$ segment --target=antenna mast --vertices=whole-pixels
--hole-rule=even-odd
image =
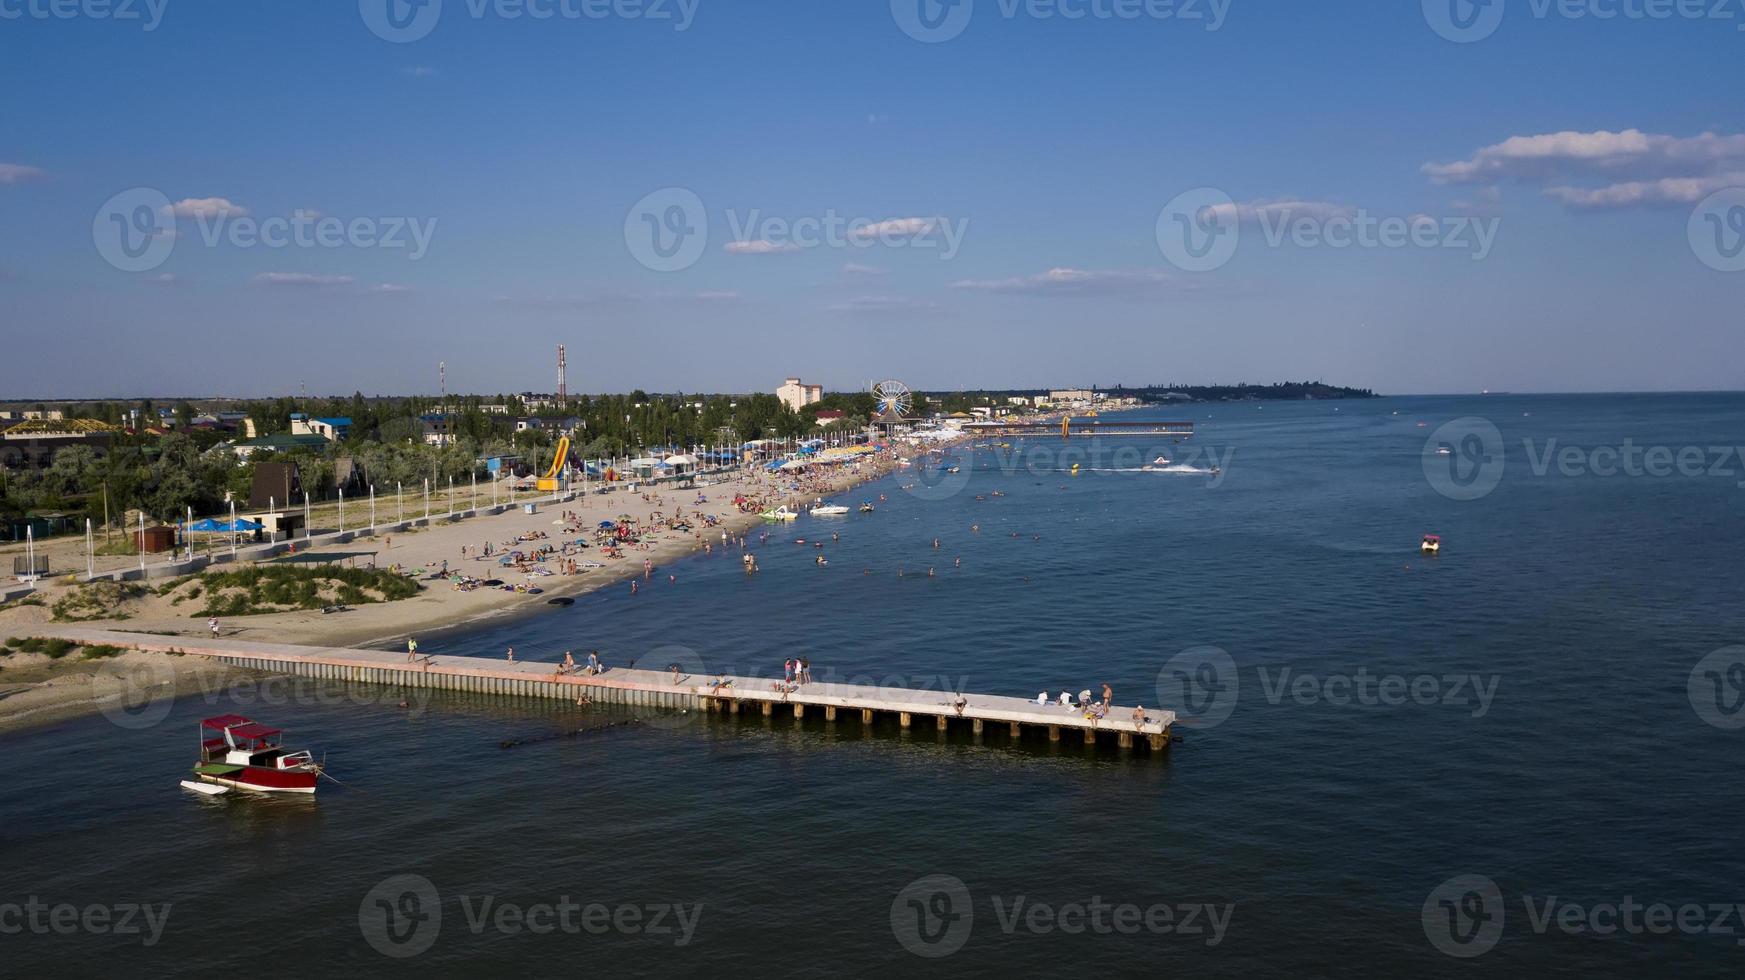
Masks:
[[[567,400],[566,353],[564,344],[558,344],[557,349],[557,374],[558,378],[556,393],[557,406],[560,410],[566,408]]]

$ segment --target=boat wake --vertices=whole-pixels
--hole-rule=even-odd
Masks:
[[[1210,468],[1193,466],[1188,464],[1173,464],[1165,466],[1153,466],[1118,468],[1086,468],[1080,472],[1101,473],[1149,473],[1183,475],[1196,475],[1209,476],[1216,475],[1216,471]]]

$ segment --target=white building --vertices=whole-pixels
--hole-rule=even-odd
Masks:
[[[788,377],[776,392],[777,397],[791,409],[797,411],[805,406],[819,402],[823,397],[822,385],[812,385],[804,384],[799,377]]]

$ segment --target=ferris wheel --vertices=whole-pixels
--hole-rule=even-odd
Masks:
[[[908,386],[898,380],[886,380],[878,383],[873,387],[873,392],[878,400],[878,410],[881,415],[907,416],[913,405],[913,395]]]

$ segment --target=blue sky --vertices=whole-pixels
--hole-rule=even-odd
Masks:
[[[37,16],[46,0],[3,0],[0,33],[0,209],[1,398],[157,394],[434,391],[439,360],[456,390],[550,389],[556,343],[568,344],[572,390],[770,390],[790,373],[842,389],[893,376],[925,389],[1321,379],[1397,392],[1745,388],[1739,303],[1745,272],[1728,271],[1745,205],[1745,128],[1738,94],[1745,57],[1745,0],[1719,10],[1731,19],[1571,18],[1527,0],[1505,0],[1487,38],[1456,44],[1433,29],[1435,3],[1226,1],[1215,31],[1211,0],[1114,18],[1115,0],[1060,0],[1086,17],[1044,16],[1057,6],[983,0],[935,13],[970,15],[953,38],[925,44],[904,31],[905,2],[689,1],[635,16],[529,18],[512,0],[445,0],[424,37],[395,44],[373,33],[364,13],[385,3],[133,1],[138,18]],[[672,188],[694,195],[708,229],[677,272],[650,268],[644,201],[658,226],[670,216]],[[1229,204],[1189,209],[1237,244],[1213,269],[1185,269],[1169,246],[1169,208],[1207,193]],[[136,215],[143,200],[160,243],[137,272],[113,264],[116,207]],[[1325,240],[1368,218],[1426,230],[1425,245],[1331,247]],[[264,247],[245,234],[298,214],[346,231],[333,242]],[[836,217],[840,233],[797,243],[787,222]]]

